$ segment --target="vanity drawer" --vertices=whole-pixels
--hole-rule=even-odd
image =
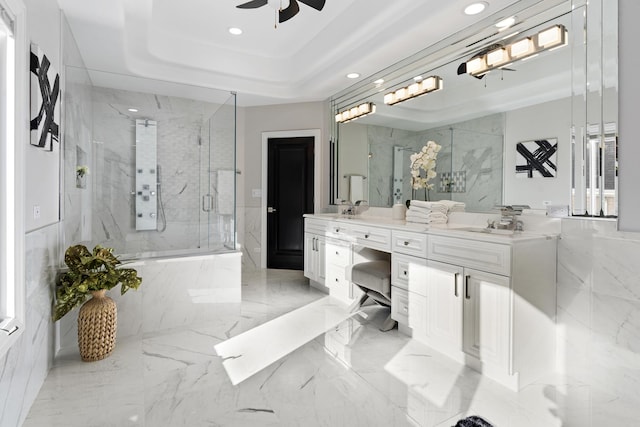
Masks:
[[[392,286],[391,290],[392,294],[391,307],[391,317],[395,320],[404,325],[408,325],[409,307],[409,298],[408,291],[395,286]]]
[[[393,253],[391,265],[391,281],[392,285],[405,290],[410,290],[422,295],[426,295],[426,271],[427,259]]]
[[[327,223],[325,229],[326,235],[335,238],[349,240],[351,232],[351,228],[343,223],[333,221]]]
[[[351,249],[349,244],[345,242],[332,239],[326,239],[325,244],[325,261],[327,266],[332,266],[345,267],[351,264]]]
[[[392,251],[395,252],[411,255],[425,258],[427,254],[427,234],[412,232],[406,232],[394,230],[392,233]]]
[[[330,295],[346,302],[350,302],[351,294],[351,283],[347,280],[346,275],[345,268],[337,266],[327,265],[326,272],[325,284],[329,289]]]
[[[353,225],[351,229],[351,233],[355,240],[355,243],[359,244],[359,245],[386,252],[391,252],[391,230],[383,228],[362,226],[360,225]]]
[[[502,244],[455,238],[430,235],[428,242],[428,259],[438,261],[502,275],[509,276],[511,271],[511,246]]]

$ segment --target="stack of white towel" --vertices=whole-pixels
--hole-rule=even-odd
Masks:
[[[448,200],[435,201],[433,202],[428,201],[412,200],[406,215],[406,221],[409,222],[429,224],[446,224],[448,220],[448,215],[453,212],[465,212],[465,203]]]
[[[429,224],[446,224],[448,220],[448,216],[447,215],[448,209],[446,205],[438,202],[431,202],[415,200],[412,200],[406,215],[406,221],[409,222]]]
[[[443,205],[447,206],[448,211],[447,213],[449,214],[453,212],[464,212],[466,207],[465,203],[464,202],[460,202],[449,200],[441,200],[437,203],[445,204]]]

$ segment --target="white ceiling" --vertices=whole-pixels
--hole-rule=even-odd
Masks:
[[[245,106],[324,100],[354,83],[344,76],[350,72],[357,72],[364,78],[490,15],[495,14],[517,0],[488,0],[490,6],[482,14],[472,17],[464,15],[461,10],[473,0],[328,0],[321,12],[300,3],[300,14],[274,28],[275,10],[268,5],[258,9],[242,10],[234,7],[248,0],[57,0],[66,16],[94,84],[109,87],[131,86],[131,76],[201,87],[238,92],[238,105]],[[244,32],[240,37],[228,34],[228,27],[240,27]]]

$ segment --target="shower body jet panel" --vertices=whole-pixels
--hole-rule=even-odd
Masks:
[[[135,200],[136,230],[157,230],[157,224],[157,122],[152,120],[144,119],[136,119],[136,154],[135,177]]]

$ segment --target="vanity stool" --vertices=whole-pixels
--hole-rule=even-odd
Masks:
[[[360,263],[350,266],[351,274],[351,282],[359,287],[363,292],[362,296],[353,303],[350,307],[351,312],[358,311],[369,297],[377,303],[386,307],[391,307],[391,271],[390,262],[385,260],[377,260]],[[390,313],[379,330],[385,332],[391,330],[396,326],[397,322],[391,318]]]

